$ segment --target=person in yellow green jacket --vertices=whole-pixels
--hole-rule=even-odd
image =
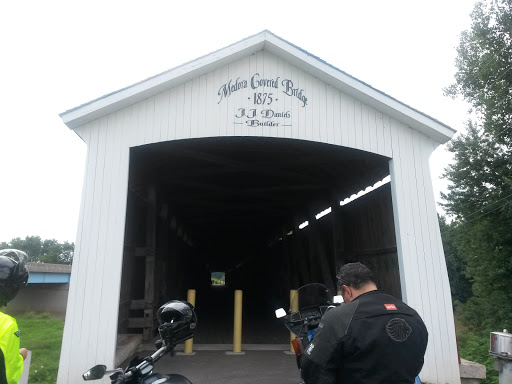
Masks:
[[[20,333],[17,326],[16,320],[10,316],[0,311],[0,384],[17,384],[23,372],[23,362],[27,355],[27,350],[24,348],[20,348]],[[24,252],[16,250],[0,250],[0,308],[4,307],[18,294],[19,290],[27,285],[29,274],[25,264],[27,256]]]

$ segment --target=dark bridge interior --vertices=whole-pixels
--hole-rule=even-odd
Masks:
[[[388,159],[371,153],[325,144],[289,139],[234,137],[194,139],[161,143],[137,147],[131,150],[123,277],[120,303],[119,332],[137,332],[148,327],[159,305],[170,299],[186,299],[187,289],[196,289],[196,306],[200,324],[194,341],[201,343],[232,343],[232,334],[234,289],[242,289],[244,294],[242,343],[286,343],[289,335],[274,317],[274,310],[281,306],[287,309],[290,290],[310,282],[321,282],[334,289],[336,264],[362,259],[385,272],[382,283],[399,294],[398,270],[396,264],[396,248],[389,186],[384,187],[346,206],[339,207],[340,201],[381,180],[389,174]],[[211,286],[210,273],[218,271],[226,273],[226,287]],[[316,221],[315,215],[332,206],[332,213]],[[298,225],[309,220],[309,225],[300,231]]]

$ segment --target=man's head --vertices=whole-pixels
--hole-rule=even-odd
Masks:
[[[341,267],[337,274],[338,284],[338,288],[345,302],[350,302],[363,293],[377,289],[374,276],[370,269],[358,262],[356,263],[348,263]]]
[[[18,250],[6,249],[8,250],[0,250],[0,306],[4,306],[13,299],[18,294],[19,290],[27,285],[29,273],[24,263],[28,256],[23,252]]]

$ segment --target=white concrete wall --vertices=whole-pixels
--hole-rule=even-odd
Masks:
[[[430,333],[427,361],[422,376],[424,381],[439,383],[458,383],[454,330],[449,289],[428,167],[428,158],[436,145],[432,140],[313,77],[270,53],[261,51],[80,127],[75,130],[88,145],[87,163],[79,225],[76,243],[63,344],[57,383],[79,383],[85,370],[100,362],[112,368],[114,361],[118,305],[120,287],[130,147],[170,140],[219,136],[259,136],[309,140],[358,149],[383,155],[393,159],[390,163],[401,279],[405,300],[423,316]],[[273,121],[275,126],[248,126],[245,118],[239,118],[243,107],[246,113],[255,113],[259,121]],[[290,80],[307,98],[306,104],[297,97],[285,95],[282,80]],[[238,79],[247,81],[247,87],[236,90],[221,98],[218,91],[231,80],[233,84]],[[250,82],[255,73],[261,79],[279,79],[277,88],[271,86],[252,89]],[[254,103],[254,93],[272,93],[272,102],[264,106]],[[269,119],[261,118],[263,109],[271,109],[288,117]]]
[[[66,308],[68,297],[69,284],[65,283],[41,284],[36,283],[34,284],[30,284],[19,292],[17,296],[8,305],[8,311],[13,313],[30,312],[48,312],[58,316],[64,317],[66,312]]]

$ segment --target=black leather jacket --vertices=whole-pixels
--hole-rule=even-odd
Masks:
[[[378,290],[364,293],[351,302],[330,310],[323,316],[313,341],[307,346],[301,362],[301,373],[306,384],[357,384],[377,384],[381,383],[392,384],[412,384],[422,368],[428,339],[428,333],[422,320],[416,311],[384,291]]]

